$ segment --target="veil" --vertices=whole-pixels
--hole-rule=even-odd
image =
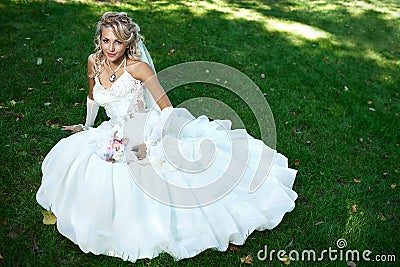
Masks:
[[[144,137],[145,137],[146,141],[151,134],[151,133],[157,121],[157,120],[161,113],[161,110],[155,101],[149,90],[146,87],[145,94],[145,108],[149,110],[149,111],[145,125]],[[149,65],[156,75],[156,71],[154,66],[153,61],[143,41],[139,41],[138,46],[138,48],[141,54],[141,56],[140,60],[149,64]]]
[[[146,47],[143,42],[144,41],[139,41],[138,46],[138,48],[141,54],[141,56],[140,60],[149,64],[149,65],[156,75],[156,71],[154,66],[153,61]],[[157,111],[157,113],[161,111],[156,103],[149,90],[145,90],[145,104],[146,108],[151,109],[151,110],[156,109]]]

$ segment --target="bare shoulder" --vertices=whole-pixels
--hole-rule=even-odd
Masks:
[[[89,55],[88,58],[88,65],[92,65],[92,67],[95,63],[95,54],[93,53]]]
[[[136,79],[140,80],[144,82],[154,75],[154,72],[146,62],[139,61],[128,59],[127,61],[127,65],[126,70]]]

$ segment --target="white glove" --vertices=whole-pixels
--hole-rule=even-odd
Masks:
[[[64,126],[63,125],[62,130],[66,130],[75,133],[79,132],[83,130],[87,130],[93,125],[98,113],[99,105],[93,100],[89,99],[89,97],[87,97],[87,105],[86,103],[87,109],[85,125],[81,124],[76,125]]]
[[[172,112],[173,111],[173,107],[167,107],[163,109],[162,109],[161,113],[151,133],[149,138],[149,142],[152,144],[157,144],[160,140],[162,136],[164,127],[165,127],[165,124],[168,118]]]
[[[88,130],[89,127],[93,126],[95,120],[97,116],[99,108],[99,105],[93,100],[91,100],[88,96],[87,98],[87,105],[86,103],[87,108],[86,119],[85,124],[83,128],[84,130]]]

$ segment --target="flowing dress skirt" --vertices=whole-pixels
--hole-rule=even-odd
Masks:
[[[138,259],[155,257],[163,252],[169,253],[176,260],[192,257],[209,248],[225,251],[230,243],[241,245],[254,230],[272,229],[280,223],[285,213],[294,209],[297,195],[292,189],[297,171],[289,168],[287,158],[241,130],[230,130],[230,121],[210,121],[205,115],[195,118],[185,110],[179,110],[158,143],[148,144],[147,157],[140,160],[130,148],[144,142],[144,127],[146,116],[137,114],[126,123],[123,133],[129,140],[123,161],[113,163],[105,161],[101,151],[101,143],[116,130],[107,122],[96,128],[74,134],[59,141],[47,155],[42,165],[43,179],[36,196],[39,204],[56,215],[58,231],[77,244],[82,251],[118,257],[134,262]]]

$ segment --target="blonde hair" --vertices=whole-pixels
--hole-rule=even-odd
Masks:
[[[96,28],[96,32],[94,40],[95,45],[94,54],[95,63],[91,73],[88,73],[88,76],[93,78],[101,72],[102,68],[102,64],[101,59],[104,54],[101,48],[101,35],[103,27],[110,28],[119,41],[128,46],[125,51],[125,55],[129,58],[135,60],[140,60],[141,54],[138,47],[138,43],[144,40],[143,36],[139,34],[140,30],[139,26],[129,18],[126,12],[105,12],[102,16],[97,24]]]

